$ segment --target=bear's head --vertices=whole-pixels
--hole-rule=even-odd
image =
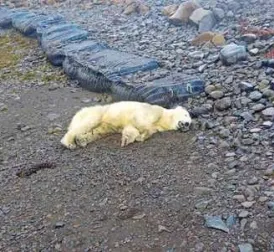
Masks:
[[[181,106],[177,106],[176,108],[172,109],[172,128],[176,130],[183,131],[188,129],[192,121],[191,117],[189,113],[185,108]]]

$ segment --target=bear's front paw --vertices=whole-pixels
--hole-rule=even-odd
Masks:
[[[71,150],[76,148],[76,144],[74,143],[69,142],[66,136],[61,139],[61,144],[65,147],[69,149],[71,149]]]
[[[87,146],[87,144],[86,137],[84,136],[77,136],[75,139],[76,144],[81,147],[83,147],[83,148]]]
[[[121,141],[121,147],[124,147],[134,142],[135,141],[135,137],[128,135],[123,135]]]

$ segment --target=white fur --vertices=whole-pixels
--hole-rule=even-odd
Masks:
[[[74,149],[78,145],[84,147],[89,143],[101,138],[106,135],[114,133],[122,133],[121,145],[122,147],[127,145],[136,141],[144,141],[156,132],[160,132],[172,130],[177,130],[181,128],[183,124],[187,123],[190,125],[191,121],[191,117],[186,109],[180,106],[173,109],[166,109],[160,106],[151,104],[131,101],[123,101],[105,105],[99,105],[83,108],[77,112],[72,119],[67,132],[61,141],[62,145],[70,149]]]

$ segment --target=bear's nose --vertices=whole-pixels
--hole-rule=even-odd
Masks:
[[[190,123],[189,122],[185,122],[184,125],[187,127],[189,127]]]

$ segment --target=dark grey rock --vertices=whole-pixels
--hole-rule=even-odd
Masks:
[[[216,101],[215,104],[215,108],[218,110],[222,111],[227,109],[230,108],[232,103],[230,97],[226,97],[221,99]]]
[[[230,215],[226,220],[226,224],[228,228],[230,228],[237,224],[237,217],[234,215]]]
[[[205,216],[205,223],[206,227],[220,230],[228,233],[229,231],[229,230],[225,223],[220,216]]]

